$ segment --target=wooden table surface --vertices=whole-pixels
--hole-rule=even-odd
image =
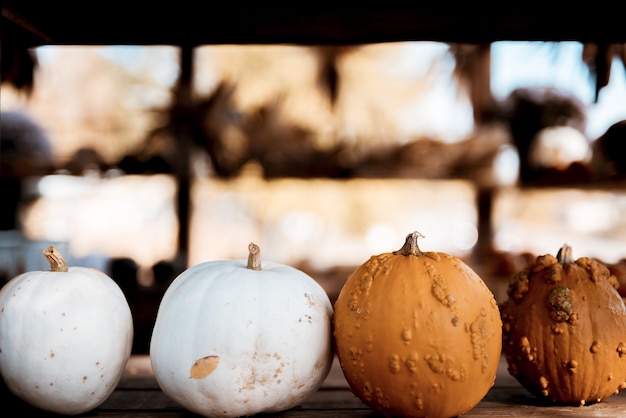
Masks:
[[[539,401],[521,387],[517,381],[509,375],[506,369],[506,361],[502,357],[495,385],[477,406],[462,416],[471,417],[517,417],[521,416],[544,417],[626,417],[626,390],[599,403],[580,407],[570,406],[540,405]],[[109,398],[99,407],[79,417],[173,418],[192,418],[197,416],[185,410],[172,401],[160,390],[152,372],[148,355],[132,355],[125,373],[119,385]],[[320,389],[299,406],[281,413],[263,415],[275,417],[380,417],[351,393],[336,359],[328,377]],[[2,383],[0,387],[2,411],[15,411],[7,415],[0,413],[1,417],[56,417],[57,415],[42,412],[15,398]]]

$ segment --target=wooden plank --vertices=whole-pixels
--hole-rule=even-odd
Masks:
[[[506,370],[506,361],[501,358],[495,385],[478,405],[463,415],[474,417],[517,417],[522,416],[545,417],[615,417],[626,416],[626,390],[597,404],[581,406],[570,406],[545,404],[524,389]],[[133,356],[129,362],[125,375],[113,394],[99,407],[81,416],[81,418],[100,417],[135,418],[188,418],[193,415],[167,397],[160,389],[152,373],[148,356]],[[309,397],[300,405],[287,411],[271,415],[275,417],[297,418],[316,417],[374,417],[379,416],[352,393],[348,388],[336,358],[329,376],[320,389]],[[40,411],[14,397],[2,383],[0,387],[0,396],[4,410],[19,411],[19,415],[46,418],[54,418],[59,416]]]
[[[168,397],[161,390],[116,390],[97,410],[101,411],[130,410],[136,411],[159,410],[181,410],[182,408]]]

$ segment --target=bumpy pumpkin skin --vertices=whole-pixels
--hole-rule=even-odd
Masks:
[[[121,378],[131,352],[133,336],[133,323],[130,308],[120,288],[109,276],[97,270],[83,267],[66,267],[67,271],[34,271],[21,274],[6,283],[0,291],[0,372],[7,386],[17,397],[40,409],[66,415],[76,415],[89,411],[103,403],[115,389]]]
[[[574,261],[571,257],[571,248],[564,246],[556,257],[549,254],[537,257],[532,265],[513,276],[508,291],[509,298],[500,306],[503,323],[503,349],[508,365],[509,372],[530,392],[541,399],[561,403],[583,405],[589,402],[598,402],[616,393],[625,386],[626,376],[626,305],[616,289],[617,282],[604,265],[592,259],[583,257]]]
[[[326,292],[315,280],[302,271],[286,265],[266,261],[261,268],[253,269],[249,259],[247,265],[245,260],[222,260],[205,262],[191,267],[179,275],[166,291],[161,302],[154,327],[150,348],[152,367],[158,383],[165,394],[191,412],[208,417],[238,417],[285,410],[296,406],[318,389],[328,374],[334,356],[332,344],[332,305]]]
[[[334,326],[335,348],[341,367],[353,393],[374,410],[386,416],[419,417],[453,417],[464,413],[476,406],[494,384],[501,354],[502,328],[498,306],[492,293],[478,275],[457,257],[441,252],[421,252],[417,247],[417,232],[409,235],[403,250],[373,256],[350,275],[343,287],[334,306]],[[405,256],[407,245],[413,249]]]

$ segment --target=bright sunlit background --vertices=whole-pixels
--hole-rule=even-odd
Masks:
[[[434,180],[416,178],[332,180],[261,179],[254,167],[248,167],[242,176],[230,181],[214,179],[206,159],[196,158],[189,264],[221,258],[245,258],[249,241],[260,243],[266,258],[290,264],[307,263],[319,269],[363,263],[372,254],[399,249],[407,233],[417,230],[424,234],[423,249],[448,252],[469,258],[478,239],[476,193],[473,183],[464,179]],[[332,110],[317,82],[315,49],[291,46],[209,46],[196,49],[194,85],[196,97],[208,97],[225,78],[238,86],[231,99],[235,110],[226,116],[236,122],[239,115],[280,97],[281,108],[290,119],[314,131],[316,142],[328,147],[340,140],[372,149],[387,143],[405,144],[423,137],[449,144],[460,143],[475,134],[470,101],[454,76],[454,61],[445,44],[416,42],[365,46],[345,52],[338,64],[342,82],[338,101]],[[178,73],[178,49],[171,47],[47,47],[36,49],[40,67],[31,99],[3,87],[0,109],[23,111],[43,127],[52,144],[55,161],[66,162],[81,148],[92,148],[110,163],[139,148],[149,131],[160,125],[158,111],[168,106]],[[175,181],[168,175],[123,176],[114,171],[99,173],[83,176],[57,175],[34,179],[31,191],[39,197],[25,208],[21,222],[30,247],[45,246],[51,241],[62,244],[73,262],[103,268],[111,257],[132,257],[144,268],[176,256]],[[625,256],[626,194],[620,190],[521,190],[515,187],[519,163],[513,148],[504,141],[490,171],[502,187],[495,200],[494,243],[497,250],[554,254],[565,241],[572,245],[576,256],[588,255],[615,261]],[[497,99],[503,99],[517,86],[552,86],[575,95],[586,105],[588,121],[585,136],[590,144],[615,122],[626,118],[626,83],[622,63],[615,61],[609,86],[601,91],[598,102],[594,104],[594,82],[581,59],[582,45],[574,42],[552,43],[497,42],[492,45],[492,92]],[[22,263],[21,269],[46,268],[38,249]],[[6,248],[0,258],[4,265],[12,259]],[[168,146],[155,142],[155,149]]]

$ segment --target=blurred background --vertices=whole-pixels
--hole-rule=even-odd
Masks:
[[[607,57],[609,78],[599,85],[593,46],[577,42],[495,42],[487,45],[459,44],[420,41],[340,46],[246,45],[195,46],[191,76],[181,77],[181,49],[173,46],[45,46],[29,49],[33,80],[3,76],[1,110],[3,206],[0,236],[0,274],[3,282],[24,271],[49,269],[42,250],[54,242],[70,265],[96,267],[112,275],[132,298],[144,295],[143,317],[135,313],[147,336],[156,305],[167,284],[185,267],[215,259],[246,258],[248,242],[260,244],[263,258],[301,268],[318,279],[333,299],[350,272],[374,254],[400,249],[408,232],[422,232],[421,249],[456,254],[477,270],[501,300],[509,276],[537,254],[556,253],[565,242],[573,247],[575,257],[590,256],[617,265],[626,255],[626,195],[623,151],[612,152],[616,138],[625,140],[626,76],[623,44]],[[135,351],[146,350],[141,341]]]

